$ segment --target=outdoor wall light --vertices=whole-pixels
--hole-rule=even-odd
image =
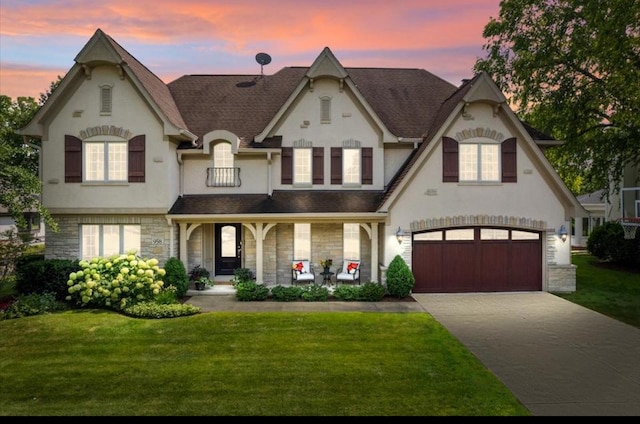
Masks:
[[[403,232],[400,226],[399,226],[397,231],[396,234],[396,238],[399,244],[402,244],[403,240],[404,237]]]
[[[565,242],[568,236],[568,233],[566,228],[565,225],[561,225],[561,226],[559,229],[558,233],[562,242]]]

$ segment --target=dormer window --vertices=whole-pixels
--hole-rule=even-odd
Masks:
[[[320,98],[321,104],[320,112],[321,112],[320,120],[321,124],[327,124],[331,123],[331,97],[327,96],[325,96]]]
[[[108,85],[100,86],[100,113],[106,115],[110,115],[112,111],[112,87]]]

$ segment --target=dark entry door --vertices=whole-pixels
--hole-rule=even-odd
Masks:
[[[233,275],[234,270],[241,267],[241,250],[242,246],[241,239],[241,224],[215,224],[215,275]]]

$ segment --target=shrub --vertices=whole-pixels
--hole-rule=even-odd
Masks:
[[[4,239],[0,240],[0,281],[1,281],[11,276],[15,271],[16,263],[26,250],[28,245],[22,241],[16,232],[12,229],[0,233],[0,236]]]
[[[272,288],[271,291],[272,298],[277,301],[295,301],[301,299],[302,293],[303,291],[301,287],[293,286],[285,286],[279,285]]]
[[[246,268],[238,268],[234,270],[233,275],[234,275],[231,281],[232,285],[236,285],[241,282],[253,281],[253,273],[250,269]]]
[[[15,289],[18,294],[43,293],[47,292],[55,294],[57,300],[61,301],[65,300],[68,294],[68,287],[67,282],[71,273],[78,270],[79,266],[79,260],[53,259],[45,259],[39,255],[25,256],[16,262],[16,278]]]
[[[361,286],[358,295],[358,300],[365,301],[379,301],[383,299],[386,292],[385,288],[382,284],[374,282],[368,282]]]
[[[176,289],[176,295],[179,299],[185,296],[188,290],[189,284],[189,278],[184,265],[181,260],[175,257],[171,257],[166,262],[164,266],[165,274],[163,278],[164,283],[164,287],[174,286]]]
[[[122,313],[129,316],[141,318],[151,318],[155,319],[164,318],[171,318],[192,315],[200,313],[200,308],[193,305],[176,303],[172,304],[159,304],[156,302],[140,302],[135,304],[129,305],[122,309]]]
[[[269,289],[263,284],[258,284],[253,281],[243,281],[236,283],[236,296],[237,300],[242,301],[258,301],[267,299],[269,295]]]
[[[157,295],[163,290],[164,283],[161,278],[166,274],[164,269],[159,267],[157,259],[145,259],[135,255],[132,250],[128,254],[114,255],[108,258],[96,257],[89,260],[80,260],[79,265],[80,269],[69,274],[67,283],[69,294],[66,299],[82,306],[104,307],[118,309],[122,309],[134,303],[154,300]]]
[[[587,241],[587,249],[590,254],[604,261],[608,261],[615,264],[629,265],[632,264],[640,264],[640,238],[628,239],[624,239],[624,231],[620,223],[613,221],[608,221],[593,230],[590,235]]]
[[[327,301],[329,296],[329,292],[328,288],[316,284],[312,284],[301,288],[302,292],[301,296],[303,300],[308,301]]]
[[[0,319],[10,319],[61,311],[67,309],[67,305],[63,302],[58,301],[54,293],[47,292],[43,293],[35,293],[19,295],[13,303],[4,311],[0,313]]]
[[[177,289],[175,286],[169,285],[162,290],[155,298],[155,302],[161,305],[178,304]]]
[[[404,297],[409,296],[415,283],[415,278],[410,269],[404,260],[400,255],[396,255],[389,265],[386,273],[387,279],[387,290],[390,296],[401,298]]]
[[[342,301],[355,301],[359,299],[360,295],[361,287],[349,284],[340,284],[333,290],[333,296]]]

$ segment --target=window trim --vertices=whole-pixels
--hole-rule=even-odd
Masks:
[[[293,252],[294,258],[298,259],[306,259],[311,260],[312,249],[311,236],[311,223],[294,223],[293,234]],[[299,245],[304,242],[305,246],[299,249]],[[299,238],[308,235],[308,238]]]
[[[109,226],[118,226],[118,254],[123,254],[133,249],[139,252],[141,248],[142,240],[142,229],[140,224],[79,224],[79,255],[80,259],[90,260],[93,256],[84,258],[84,253],[85,241],[84,237],[85,233],[85,227],[98,227],[98,252],[97,256],[104,257],[107,255],[111,255],[112,253],[105,254],[104,249],[104,227]],[[125,227],[138,227],[138,245],[134,247],[125,247]]]
[[[361,247],[360,243],[361,231],[359,223],[343,223],[342,239],[343,247],[343,258],[347,259],[360,260],[361,258]],[[353,252],[347,252],[346,247],[348,243],[355,243],[357,247],[355,255]],[[353,236],[353,238],[349,238],[349,240],[346,238]]]
[[[464,142],[460,143],[458,158],[459,168],[459,182],[464,183],[497,183],[501,182],[501,165],[500,144],[493,142],[476,141],[478,142]],[[464,179],[462,173],[463,175],[461,160],[463,156],[461,150],[464,145],[464,147],[475,146],[476,163],[475,167],[476,179]],[[495,155],[497,159],[496,179],[483,179],[482,173],[489,164],[483,158],[487,156],[482,153],[485,146],[495,147]]]
[[[82,168],[83,182],[88,183],[126,183],[129,179],[129,142],[122,140],[103,140],[87,141],[86,139],[83,143],[82,156]],[[125,149],[125,163],[121,171],[125,174],[123,179],[110,179],[109,174],[109,154],[110,152],[109,145],[123,145]],[[87,146],[90,145],[100,145],[101,143],[103,147],[102,152],[103,156],[102,160],[103,172],[103,179],[88,179],[89,173],[87,159],[87,155],[89,152]]]

